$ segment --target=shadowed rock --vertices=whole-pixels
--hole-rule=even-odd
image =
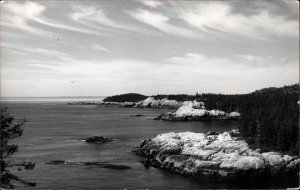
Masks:
[[[46,164],[53,165],[76,165],[91,166],[95,166],[101,168],[114,169],[119,170],[130,169],[131,167],[124,165],[118,165],[112,164],[105,162],[76,162],[72,162],[61,160],[54,160],[52,161],[46,162]]]
[[[119,170],[130,169],[131,167],[124,165],[116,165],[110,164],[106,164],[102,166],[103,168],[114,169]]]
[[[94,137],[90,137],[85,140],[88,144],[89,143],[101,144],[113,141],[114,140],[101,136],[92,136]]]
[[[135,115],[131,115],[131,117],[140,117],[145,116],[141,114],[137,114]]]
[[[46,164],[53,165],[65,164],[65,161],[63,160],[51,160],[53,161],[46,162]]]

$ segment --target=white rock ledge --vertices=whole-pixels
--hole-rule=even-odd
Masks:
[[[136,103],[134,107],[143,108],[169,108],[176,109],[180,107],[180,106],[184,103],[179,101],[173,100],[169,100],[165,98],[163,99],[155,99],[154,97],[150,97],[146,99]]]
[[[251,172],[254,174],[271,175],[269,176],[288,173],[291,173],[297,176],[300,158],[293,156],[285,155],[275,152],[270,152],[260,153],[259,151],[251,149],[245,141],[238,138],[238,130],[232,130],[232,131],[219,134],[215,133],[208,133],[208,134],[188,132],[176,133],[172,132],[158,135],[154,138],[142,141],[139,145],[133,149],[135,153],[146,157],[145,166],[151,166],[161,168],[173,172],[189,176],[209,176],[231,178]]]
[[[240,115],[241,114],[237,112],[233,112],[227,113],[223,111],[219,110],[206,110],[204,106],[204,102],[190,101],[186,101],[182,103],[182,105],[175,111],[173,111],[164,113],[157,118],[158,119],[170,121],[185,121],[206,120],[227,120],[231,119],[232,120],[239,119]]]

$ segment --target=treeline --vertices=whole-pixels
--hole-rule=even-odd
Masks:
[[[253,146],[267,151],[274,150],[288,153],[298,155],[299,153],[299,85],[293,85],[291,86],[286,86],[282,88],[273,88],[260,90],[245,96],[240,103],[239,108],[242,115],[240,122],[240,131],[244,138]]]
[[[133,93],[129,93],[127,94],[118,95],[106,97],[103,101],[108,102],[136,102],[141,101],[147,98],[148,97],[141,94]]]
[[[174,95],[155,95],[154,98],[159,99],[167,98],[167,99],[180,101],[195,100],[204,102],[207,109],[219,109],[228,112],[237,111],[241,113],[240,123],[239,127],[241,134],[253,148],[259,148],[265,151],[278,151],[285,152],[289,154],[299,154],[299,84],[287,86],[279,88],[266,88],[247,94],[232,95],[214,94],[210,93],[204,94],[187,95],[183,94]],[[136,94],[126,94],[122,95],[105,98],[105,101],[123,102],[128,101],[136,102],[147,98],[147,96]]]
[[[299,84],[294,84],[296,85],[287,86],[280,88],[266,88],[249,94],[237,95],[206,94],[198,95],[196,99],[204,101],[207,109],[220,109],[228,112],[231,111],[237,111],[241,113],[241,116],[239,128],[242,135],[253,148],[259,148],[265,151],[281,151],[290,154],[299,155],[299,103],[298,105],[299,97]]]
[[[213,93],[190,95],[185,95],[181,94],[177,95],[158,95],[154,98],[166,98],[181,101],[191,100],[204,101],[206,109],[219,109],[227,112],[236,111],[240,112],[241,116],[239,128],[242,135],[253,148],[259,148],[265,151],[279,151],[291,154],[298,155],[299,153],[299,84],[287,86],[279,88],[267,88],[259,90],[249,94],[234,95],[212,94]]]
[[[164,97],[180,101],[189,100],[193,100],[204,101],[206,109],[219,109],[227,112],[236,111],[240,112],[241,116],[239,128],[242,135],[253,148],[259,148],[265,151],[279,151],[291,154],[298,155],[299,153],[299,84],[287,86],[279,88],[267,88],[259,90],[249,94],[235,95],[209,94],[197,94],[192,96],[178,95],[159,95],[159,97]]]
[[[155,95],[151,96],[154,97],[156,99],[163,99],[165,98],[171,100],[182,101],[195,100],[195,96],[191,95],[183,94],[176,94],[166,95],[160,94],[159,95]]]

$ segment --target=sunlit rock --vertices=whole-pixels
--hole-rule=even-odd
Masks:
[[[132,150],[137,154],[142,155],[148,158],[147,165],[151,166],[154,162],[156,167],[164,169],[184,175],[195,176],[208,176],[231,177],[240,175],[254,171],[253,175],[264,173],[264,175],[273,175],[284,172],[288,170],[296,170],[299,166],[299,158],[286,155],[275,152],[269,152],[261,153],[258,151],[251,149],[245,141],[238,138],[238,130],[232,130],[232,131],[219,134],[210,132],[206,134],[189,132],[175,133],[174,132],[157,135],[155,138],[145,140]]]

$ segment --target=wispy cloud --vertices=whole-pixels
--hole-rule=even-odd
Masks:
[[[61,51],[45,49],[43,48],[32,48],[18,45],[6,43],[1,43],[1,47],[15,50],[23,54],[24,55],[26,55],[26,53],[35,54],[39,56],[46,56],[57,57],[61,58],[62,57],[66,57],[70,56],[70,55]]]
[[[1,16],[1,25],[4,26],[16,28],[20,28],[20,29],[30,33],[33,34],[39,35],[41,36],[50,35],[50,33],[44,30],[39,29],[31,26],[28,23],[29,20],[32,20],[37,17],[44,11],[45,11],[45,7],[40,5],[36,3],[30,2],[21,3],[11,2],[5,1],[7,2],[2,3],[1,8],[2,13]],[[3,11],[8,11],[8,13],[4,14]]]
[[[237,55],[237,57],[243,59],[247,61],[259,63],[263,63],[261,62],[265,61],[265,58],[263,58],[259,56],[247,54],[240,54],[242,55]]]
[[[109,53],[111,53],[111,51],[104,47],[97,44],[92,44],[91,49],[95,50],[99,50]]]
[[[247,16],[233,12],[231,3],[225,2],[209,2],[201,2],[196,6],[187,10],[182,10],[178,12],[180,12],[179,17],[191,25],[203,31],[212,33],[216,31],[220,31],[243,36],[255,38],[265,38],[271,35],[272,36],[283,37],[281,36],[290,37],[298,37],[299,31],[299,26],[298,21],[294,20],[287,19],[286,15],[273,15],[265,10],[253,15]]]
[[[246,54],[228,55],[226,58],[222,57],[209,57],[205,54],[193,53],[187,53],[182,56],[174,56],[163,60],[168,63],[190,66],[201,66],[202,68],[211,67],[213,72],[213,67],[217,70],[221,68],[224,70],[230,69],[243,70],[247,68],[249,70],[261,68],[271,67],[275,67],[279,68],[285,66],[281,63],[287,59],[277,59],[271,56],[267,57],[263,57],[256,55],[250,54]],[[293,63],[289,64],[296,66],[298,64]]]
[[[218,66],[217,65],[225,66],[229,64],[230,65],[232,65],[232,61],[227,58],[224,58],[208,57],[206,55],[197,53],[187,53],[182,56],[175,56],[165,59],[166,62],[171,62],[169,63],[177,64],[183,66],[183,65],[188,66],[198,66],[202,68]]]
[[[40,24],[52,27],[59,29],[72,31],[75,32],[79,32],[88,34],[99,35],[103,35],[99,32],[94,30],[81,28],[72,26],[48,19],[42,15],[47,9],[46,7],[38,3],[34,2],[27,1],[22,3],[18,2],[5,2],[2,6],[2,10],[5,10],[9,12],[8,14],[4,14],[1,17],[1,25],[10,27],[19,28],[27,32],[43,36],[52,36],[52,34],[44,29],[42,29],[33,26],[30,22],[33,21]]]
[[[141,0],[143,1],[138,1],[145,5],[153,8],[160,6],[164,4],[162,1],[156,0]]]
[[[151,32],[144,28],[139,26],[127,23],[114,21],[108,17],[104,10],[100,9],[96,7],[79,6],[77,5],[78,6],[73,6],[73,12],[69,15],[70,19],[84,25],[92,28],[109,32],[119,33],[122,32],[132,32],[137,33],[148,34],[152,35],[156,33],[155,32]],[[121,29],[122,31],[119,30]]]
[[[158,13],[151,12],[143,9],[137,9],[139,10],[129,12],[127,13],[135,19],[143,23],[151,26],[163,32],[170,34],[184,37],[193,38],[200,37],[196,35],[190,30],[184,29],[186,28],[176,26],[169,23],[170,18],[162,14]]]
[[[238,55],[238,60],[234,55],[229,58],[224,58],[210,57],[203,54],[193,53],[187,53],[182,56],[171,57],[165,60],[165,61],[173,64],[167,67],[183,68],[183,66],[189,69],[180,70],[185,73],[185,76],[193,76],[190,80],[194,83],[197,81],[204,81],[211,86],[211,88],[217,87],[216,92],[217,90],[232,92],[239,90],[246,92],[249,87],[256,89],[260,88],[264,86],[280,84],[289,84],[298,79],[299,65],[297,64],[281,64],[280,60],[269,58],[265,59],[255,55]],[[228,89],[231,85],[233,89]],[[242,71],[248,71],[246,72],[240,72]],[[251,85],[246,87],[245,85]]]

